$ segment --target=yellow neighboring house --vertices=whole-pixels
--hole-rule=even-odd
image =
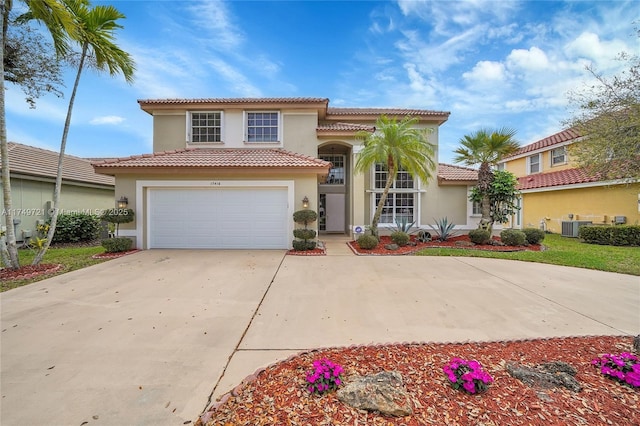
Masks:
[[[499,163],[498,168],[509,171],[516,175],[522,195],[520,202],[521,210],[511,223],[514,228],[534,227],[569,236],[577,236],[577,229],[580,224],[589,223],[601,225],[622,224],[640,224],[640,182],[606,181],[587,174],[571,157],[569,147],[584,138],[573,129],[567,129],[526,146]]]

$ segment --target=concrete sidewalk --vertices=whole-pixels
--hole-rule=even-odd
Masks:
[[[340,254],[328,241],[329,255],[316,257],[286,256],[283,251],[191,251],[157,250],[145,251],[0,294],[2,307],[1,364],[2,402],[0,408],[0,424],[105,425],[178,425],[195,418],[207,407],[209,398],[223,395],[255,370],[303,350],[327,346],[408,341],[437,341],[492,340],[580,335],[640,334],[640,279],[633,276],[530,263],[462,257],[368,257],[352,255],[348,248]]]

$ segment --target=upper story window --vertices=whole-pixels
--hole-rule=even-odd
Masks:
[[[477,201],[473,201],[472,206],[472,215],[476,216],[482,214],[482,208],[481,203]]]
[[[328,184],[343,185],[345,182],[345,156],[341,155],[321,155],[320,159],[333,163],[329,173],[329,174],[325,183]]]
[[[246,112],[246,142],[279,142],[280,115],[279,112]]]
[[[502,171],[506,170],[506,164],[504,163],[498,163],[496,167],[497,170],[501,170]]]
[[[528,174],[532,174],[541,172],[541,167],[540,154],[535,154],[528,157],[527,158],[527,166]]]
[[[394,182],[391,189],[414,189],[414,180],[411,174],[400,167],[400,169],[397,174]],[[386,165],[380,164],[376,164],[375,171],[375,189],[384,189],[387,181],[388,174]]]
[[[190,121],[189,126],[189,130],[188,141],[194,143],[220,143],[222,140],[222,112],[191,112],[188,116]]]
[[[567,161],[566,151],[566,147],[562,147],[551,150],[551,163],[552,167],[554,165],[565,164]]]

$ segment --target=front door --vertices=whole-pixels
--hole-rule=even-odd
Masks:
[[[325,227],[326,232],[336,232],[345,233],[345,194],[339,193],[334,194],[325,194]]]

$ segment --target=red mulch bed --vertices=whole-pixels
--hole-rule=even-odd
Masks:
[[[393,243],[389,236],[381,236],[379,244],[373,249],[361,249],[355,240],[347,243],[354,253],[360,255],[401,255],[410,254],[426,248],[454,248],[468,250],[479,250],[503,252],[526,251],[542,251],[542,246],[538,244],[526,246],[509,246],[487,245],[479,245],[471,243],[468,235],[462,235],[449,238],[443,242],[435,240],[425,243],[417,242],[414,235],[411,238],[411,242],[416,244],[401,247],[397,250],[388,250],[384,246]],[[500,241],[500,237],[493,237],[493,240]]]
[[[37,265],[26,265],[16,269],[5,268],[0,270],[0,281],[30,279],[35,277],[54,273],[62,269],[63,265],[59,264],[41,264]]]
[[[318,248],[318,247],[312,250],[308,250],[300,251],[292,249],[287,251],[287,255],[302,256],[321,256],[326,255],[326,251],[323,245],[322,248]]]
[[[479,343],[417,344],[399,344],[327,349],[303,353],[258,372],[212,406],[195,424],[220,425],[443,425],[640,425],[640,390],[623,385],[603,376],[590,362],[604,353],[631,352],[632,337],[592,336],[519,341]],[[354,409],[339,401],[335,393],[319,396],[310,394],[306,389],[305,374],[312,369],[312,361],[325,357],[345,368],[344,378],[348,381],[349,376],[371,374],[386,370],[395,370],[401,373],[407,390],[411,397],[414,413],[410,417],[394,418]],[[531,366],[549,361],[565,361],[577,369],[576,378],[584,388],[576,393],[564,388],[546,389],[529,387],[506,373],[505,362],[515,362]],[[442,367],[453,357],[478,360],[495,381],[484,394],[473,395],[452,388],[442,371]]]

